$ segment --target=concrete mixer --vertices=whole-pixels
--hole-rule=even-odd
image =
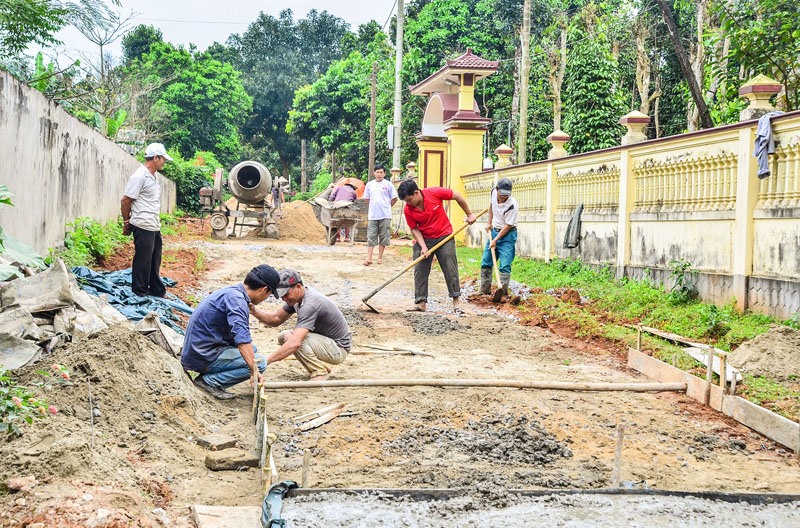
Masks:
[[[235,210],[228,207],[222,199],[223,191],[222,169],[216,169],[213,187],[205,187],[199,190],[201,208],[203,212],[209,213],[213,239],[225,239],[228,235],[228,226],[230,218],[234,219],[232,235],[241,236],[243,226],[259,227],[264,236],[278,239],[278,231],[271,214],[271,208],[267,200],[271,193],[273,185],[273,179],[268,169],[260,163],[253,161],[244,161],[234,166],[227,179],[227,187],[238,202]]]

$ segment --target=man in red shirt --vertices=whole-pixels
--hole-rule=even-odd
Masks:
[[[432,261],[428,249],[453,233],[453,229],[443,203],[444,200],[455,200],[467,216],[465,221],[470,224],[475,223],[476,217],[471,211],[466,199],[458,193],[446,188],[432,187],[420,190],[414,180],[404,180],[397,189],[399,198],[405,202],[404,213],[407,224],[415,240],[413,248],[413,257],[416,261],[422,254],[426,257],[414,268],[415,296],[415,311],[425,311],[427,307],[428,282]],[[454,313],[463,313],[459,307],[460,287],[455,242],[453,238],[434,252],[445,278],[449,294],[453,302]]]

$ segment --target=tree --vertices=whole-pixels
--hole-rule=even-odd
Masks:
[[[713,123],[710,114],[702,94],[697,77],[697,68],[693,69],[689,59],[688,54],[680,38],[678,26],[675,21],[671,9],[665,0],[656,0],[662,12],[663,17],[668,29],[682,75],[688,86],[693,100],[699,114],[699,118],[702,128],[713,128]]]
[[[163,36],[161,31],[157,28],[151,25],[140,24],[127,33],[122,39],[122,43],[123,61],[125,65],[131,64],[134,60],[139,59],[145,54],[149,52],[153,44],[163,42]]]
[[[0,60],[12,58],[23,52],[30,45],[50,46],[61,43],[54,35],[69,23],[88,22],[106,17],[110,12],[104,0],[79,0],[72,2],[57,0],[0,0]],[[119,0],[111,0],[114,5],[119,5]]]
[[[230,64],[224,64],[205,54],[192,55],[183,48],[178,48],[168,43],[156,43],[151,46],[151,50],[138,59],[126,70],[128,79],[135,81],[143,88],[152,87],[132,103],[131,113],[135,122],[145,128],[148,139],[159,139],[178,151],[185,157],[190,157],[196,151],[212,151],[225,166],[238,162],[242,149],[239,128],[251,110],[252,100],[244,89],[240,73]]]
[[[721,23],[726,35],[730,37],[730,45],[727,57],[734,61],[749,76],[762,73],[774,78],[784,86],[784,93],[778,98],[786,102],[782,105],[789,111],[800,109],[800,30],[798,26],[797,3],[787,0],[760,0],[756,3],[742,0],[718,0],[714,6],[714,11],[721,17]]]
[[[310,139],[319,147],[330,153],[335,153],[341,165],[348,166],[356,172],[364,172],[368,163],[367,156],[369,140],[369,130],[368,126],[369,116],[370,73],[372,61],[355,51],[348,58],[333,63],[324,75],[314,83],[297,90],[287,125],[287,131],[300,137]]]
[[[227,46],[218,42],[214,42],[203,52],[211,58],[220,62],[235,65],[239,63],[239,56],[236,50],[229,46]]]
[[[377,36],[383,33],[381,28],[375,20],[360,25],[356,33],[349,32],[344,35],[341,44],[343,56],[348,57],[353,51],[357,51],[365,55],[369,53],[371,47]]]
[[[36,44],[44,46],[60,43],[54,35],[67,24],[68,11],[52,2],[21,0],[0,0],[0,57],[5,58],[12,57],[23,51],[31,44]]]
[[[90,18],[79,17],[72,23],[89,41],[97,45],[100,51],[99,72],[101,82],[105,81],[106,73],[106,63],[107,59],[104,52],[104,48],[119,39],[122,35],[126,33],[129,27],[130,21],[134,18],[135,14],[131,13],[125,18],[120,17],[116,12],[109,11],[108,14],[98,18]]]
[[[269,150],[277,153],[284,177],[289,177],[290,166],[299,164],[300,138],[291,137],[286,131],[286,124],[296,88],[313,82],[326,71],[333,61],[340,58],[340,44],[348,26],[344,21],[324,12],[310,11],[307,19],[294,22],[292,10],[283,10],[277,18],[261,13],[244,34],[231,36],[227,42],[238,54],[237,67],[243,74],[245,88],[253,100],[253,110],[243,126],[243,131],[246,141],[265,158]]]
[[[611,44],[607,36],[603,20],[598,18],[594,5],[589,5],[574,19],[569,31],[569,39],[572,43],[566,75],[564,130],[572,137],[567,147],[572,154],[610,147],[619,144],[622,128],[616,124],[625,111],[625,105],[617,83],[618,66],[611,52]]]

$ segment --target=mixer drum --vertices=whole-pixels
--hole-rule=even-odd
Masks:
[[[238,164],[230,171],[228,179],[228,184],[232,193],[240,203],[249,204],[262,204],[269,194],[272,188],[272,178],[268,169],[264,166],[257,162],[251,161],[245,161]]]

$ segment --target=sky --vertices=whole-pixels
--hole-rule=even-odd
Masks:
[[[292,9],[295,20],[303,18],[312,9],[325,10],[349,23],[353,31],[361,24],[374,19],[383,26],[395,6],[393,0],[172,0],[122,0],[120,12],[124,18],[132,11],[139,14],[132,22],[132,27],[139,24],[153,25],[161,30],[165,41],[188,47],[191,42],[202,51],[215,41],[224,43],[230,34],[246,32],[249,23],[253,22],[261,11],[276,17],[284,9]],[[93,60],[99,59],[99,50],[74,28],[66,28],[56,35],[64,44],[56,50],[59,57],[81,58],[81,54]],[[122,54],[119,39],[109,50],[116,58]]]

